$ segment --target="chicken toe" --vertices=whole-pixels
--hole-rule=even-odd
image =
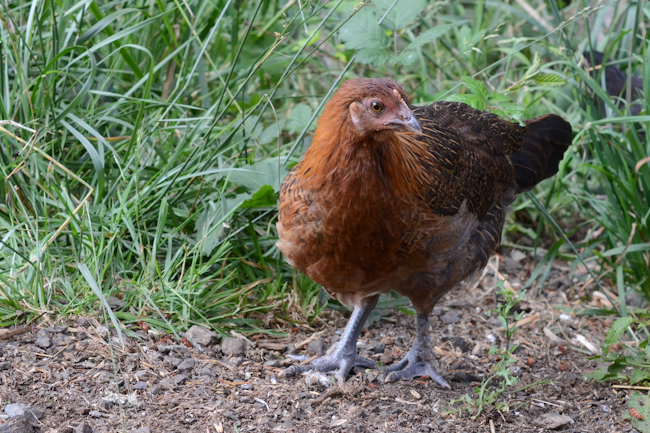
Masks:
[[[377,302],[378,297],[374,297],[363,307],[355,307],[344,333],[334,351],[329,354],[315,360],[310,365],[293,365],[283,371],[282,375],[287,377],[313,370],[317,370],[321,372],[328,372],[335,371],[335,377],[338,383],[343,383],[351,370],[356,366],[360,366],[368,368],[374,368],[376,363],[371,360],[362,357],[357,354],[356,344],[364,324]]]
[[[431,340],[429,315],[418,314],[416,335],[412,346],[403,359],[385,369],[388,373],[385,379],[387,383],[394,382],[400,379],[405,379],[422,376],[428,376],[443,387],[450,388],[448,383],[436,370],[432,365],[435,358],[430,343]]]

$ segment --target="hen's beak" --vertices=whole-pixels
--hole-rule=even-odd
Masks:
[[[387,125],[396,125],[404,129],[404,130],[416,133],[421,136],[423,133],[422,129],[419,123],[413,114],[409,112],[408,117],[403,119],[393,119],[387,122]]]

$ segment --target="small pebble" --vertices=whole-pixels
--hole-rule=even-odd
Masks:
[[[323,340],[321,339],[317,339],[312,341],[311,341],[308,346],[307,353],[311,355],[322,356],[326,354],[327,350],[327,346]]]
[[[187,375],[183,374],[177,374],[173,379],[175,384],[178,385],[183,385],[188,379]]]
[[[194,325],[185,333],[185,337],[191,342],[195,344],[199,344],[203,346],[209,346],[218,343],[219,339],[219,335],[216,333],[204,327],[196,325]]]
[[[246,343],[244,340],[236,338],[223,338],[221,345],[221,350],[225,356],[242,357],[245,355],[246,347]]]
[[[194,360],[190,358],[191,359],[186,359],[179,364],[177,366],[177,371],[180,373],[187,374],[192,371],[193,367],[194,369],[195,362]]]
[[[23,416],[26,419],[31,422],[35,422],[42,418],[44,412],[30,405],[21,403],[13,403],[5,406],[4,412],[11,417]]]
[[[447,325],[456,323],[461,321],[462,317],[462,313],[460,311],[456,310],[450,310],[441,316],[440,318],[443,323]]]
[[[138,381],[137,383],[133,385],[133,389],[138,390],[143,390],[148,388],[148,384],[147,383],[142,381]]]

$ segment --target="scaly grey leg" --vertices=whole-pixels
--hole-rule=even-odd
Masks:
[[[293,365],[283,371],[282,375],[288,377],[315,369],[321,372],[325,372],[336,371],[335,376],[339,383],[343,383],[351,369],[357,365],[368,368],[374,368],[376,363],[371,360],[361,357],[357,354],[356,344],[359,336],[367,319],[377,302],[379,296],[376,296],[362,308],[355,308],[349,320],[344,333],[335,350],[330,354],[322,357],[315,360],[309,365],[302,366],[298,365]]]

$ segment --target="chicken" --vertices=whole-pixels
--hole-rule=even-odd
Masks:
[[[498,116],[476,110],[462,103],[439,102],[423,107],[410,106],[407,95],[399,84],[389,79],[353,79],[345,82],[326,105],[320,118],[310,147],[302,159],[289,173],[282,184],[279,203],[278,246],[289,263],[323,286],[329,295],[354,311],[335,350],[305,366],[292,365],[282,373],[288,377],[314,368],[323,372],[335,371],[335,378],[342,383],[353,366],[374,367],[374,362],[357,355],[356,342],[364,324],[380,295],[393,289],[410,299],[417,313],[416,335],[412,346],[403,359],[388,368],[387,382],[427,375],[443,386],[449,386],[433,366],[435,359],[431,346],[430,314],[437,301],[466,277],[485,266],[490,255],[499,245],[506,208],[520,192],[529,190],[540,181],[556,173],[559,162],[572,140],[571,125],[557,115],[547,115],[527,121],[525,126],[501,120]]]

